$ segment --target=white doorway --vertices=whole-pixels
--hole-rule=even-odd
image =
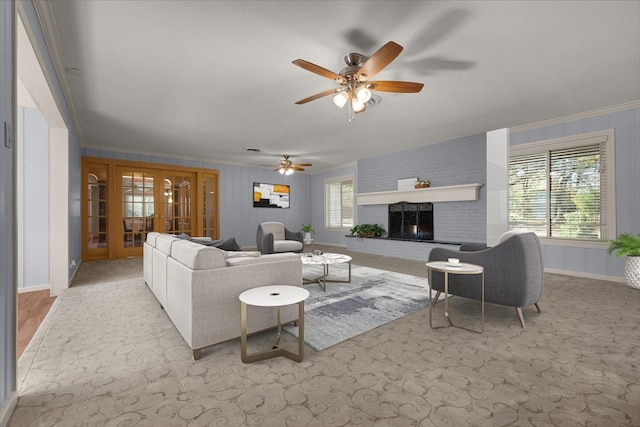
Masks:
[[[69,135],[68,128],[61,114],[31,42],[29,27],[24,23],[20,15],[20,7],[18,7],[18,16],[16,20],[17,58],[17,73],[19,79],[49,126],[49,149],[48,153],[49,165],[48,189],[49,203],[49,242],[48,246],[49,260],[49,278],[51,295],[58,295],[69,286]],[[20,164],[16,173],[20,174]],[[21,194],[17,194],[19,204]]]

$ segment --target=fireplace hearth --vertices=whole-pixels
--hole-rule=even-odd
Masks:
[[[394,239],[415,240],[423,241],[426,240],[434,240],[433,215],[433,203],[418,203],[398,202],[400,203],[389,204],[388,229],[388,238]]]

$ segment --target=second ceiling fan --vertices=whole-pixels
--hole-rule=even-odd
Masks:
[[[365,111],[367,103],[371,98],[371,91],[375,91],[399,93],[415,93],[420,92],[424,85],[420,83],[399,81],[372,81],[371,78],[388,65],[402,52],[403,47],[390,40],[369,58],[359,53],[349,53],[344,58],[347,65],[340,73],[336,73],[302,59],[293,60],[292,63],[304,69],[337,82],[339,86],[319,93],[295,102],[299,105],[327,96],[335,94],[333,100],[336,105],[341,108],[348,104],[349,110],[349,123],[353,120],[354,114]]]
[[[289,175],[297,171],[305,171],[304,167],[313,166],[309,163],[301,163],[295,164],[289,159],[289,155],[283,155],[283,159],[279,161],[280,163],[279,167],[274,171],[278,171],[281,174]]]

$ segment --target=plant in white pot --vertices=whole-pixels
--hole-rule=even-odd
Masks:
[[[625,283],[629,286],[636,289],[640,289],[640,235],[634,235],[627,233],[621,233],[616,240],[609,240],[610,245],[608,251],[609,255],[615,251],[615,256],[626,256],[625,267]]]
[[[311,235],[315,233],[315,231],[312,225],[313,224],[303,224],[302,228],[299,230],[304,233],[303,241],[307,242],[311,242],[313,240],[312,239]]]

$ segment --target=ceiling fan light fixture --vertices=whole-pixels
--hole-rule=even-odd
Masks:
[[[281,174],[285,174],[285,169],[283,168],[281,168],[277,171]]]
[[[359,86],[355,91],[356,96],[357,100],[364,104],[370,100],[371,98],[371,91],[364,86]]]
[[[360,101],[357,97],[353,97],[351,101],[351,106],[353,110],[354,113],[358,113],[362,112],[365,108],[365,103]]]
[[[289,168],[285,171],[285,175],[288,175],[286,176],[293,174],[294,172],[294,170]]]
[[[344,91],[340,91],[333,97],[333,101],[335,105],[339,108],[343,108],[347,102],[348,101],[348,97],[346,93]]]

